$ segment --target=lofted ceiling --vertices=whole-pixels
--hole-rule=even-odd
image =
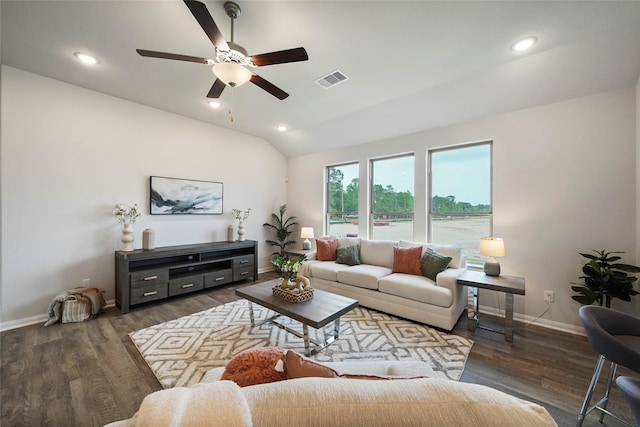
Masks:
[[[224,91],[220,99],[224,107],[214,111],[207,103],[206,95],[215,79],[209,66],[195,63],[140,57],[135,48],[214,58],[214,49],[209,39],[182,1],[72,1],[0,1],[2,64],[184,116],[264,138],[286,156],[290,157],[378,140],[465,121],[497,113],[535,106],[634,85],[640,75],[640,1],[499,1],[237,1],[243,11],[235,23],[235,42],[244,46],[250,55],[304,46],[310,61],[260,67],[254,71],[291,95],[282,102],[251,83]],[[231,28],[221,1],[203,1],[225,37],[230,40]],[[350,79],[327,90],[318,85],[315,80],[338,69]],[[513,51],[510,45],[525,36],[536,36],[539,40],[526,54]],[[96,56],[101,63],[88,68],[72,55],[78,51]],[[290,127],[285,133],[276,129],[280,123]],[[228,106],[233,108],[234,122],[229,119]]]

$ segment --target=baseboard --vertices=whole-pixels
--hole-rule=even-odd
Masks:
[[[584,329],[580,326],[573,325],[550,320],[532,316],[514,313],[514,320],[525,323],[525,326],[532,324],[550,329],[577,335],[585,336]],[[491,315],[493,316],[504,317],[504,312],[493,307],[483,306],[479,306],[479,312]]]
[[[0,323],[0,332],[6,331],[19,328],[36,324],[44,324],[49,318],[47,314],[38,315],[16,320],[5,322]],[[115,306],[115,300],[107,300],[105,308],[107,308]]]
[[[536,325],[550,329],[577,335],[585,335],[583,328],[577,326],[521,314],[514,313],[514,320],[522,322],[526,324],[535,323]],[[6,331],[36,324],[43,324],[49,319],[46,314],[38,315],[12,321],[0,323],[0,332]],[[479,312],[495,316],[503,316],[503,312],[492,307],[480,306]],[[115,300],[108,300],[105,308],[111,307],[115,306]],[[272,270],[266,269],[260,273]]]

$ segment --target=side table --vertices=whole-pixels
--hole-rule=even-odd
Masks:
[[[308,255],[316,251],[314,250],[294,249],[285,249],[284,253],[288,256],[293,257],[304,255]]]
[[[505,293],[505,298],[506,302],[505,307],[504,330],[505,340],[509,342],[513,342],[513,306],[514,294],[525,295],[525,279],[522,277],[502,275],[498,276],[488,276],[482,272],[472,271],[466,271],[457,278],[457,284],[468,286],[468,300],[467,304],[468,318],[468,330],[475,331],[476,327],[496,332],[501,332],[486,328],[478,325],[478,288],[487,289]]]

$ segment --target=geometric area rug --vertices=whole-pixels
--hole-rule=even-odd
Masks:
[[[129,336],[162,386],[166,388],[192,385],[198,382],[209,369],[225,365],[236,354],[246,349],[268,346],[278,346],[304,354],[304,345],[301,339],[269,323],[254,327],[250,325],[248,301],[239,300],[133,332]],[[339,338],[311,358],[319,362],[389,360],[421,360],[427,362],[440,378],[460,380],[473,341],[462,337],[438,331],[428,326],[362,307],[358,307],[341,317],[340,333]],[[260,321],[275,314],[266,308],[253,303],[255,321]],[[302,326],[299,322],[281,316],[277,321],[301,332]],[[310,337],[315,332],[320,335],[315,339],[323,340],[322,331],[309,328]],[[325,327],[327,334],[332,334],[333,321]]]

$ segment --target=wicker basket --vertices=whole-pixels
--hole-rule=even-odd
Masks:
[[[285,289],[278,285],[275,285],[272,289],[275,296],[282,298],[290,302],[295,303],[306,301],[312,298],[314,293],[314,289],[310,288],[301,292],[295,292],[291,290]]]

